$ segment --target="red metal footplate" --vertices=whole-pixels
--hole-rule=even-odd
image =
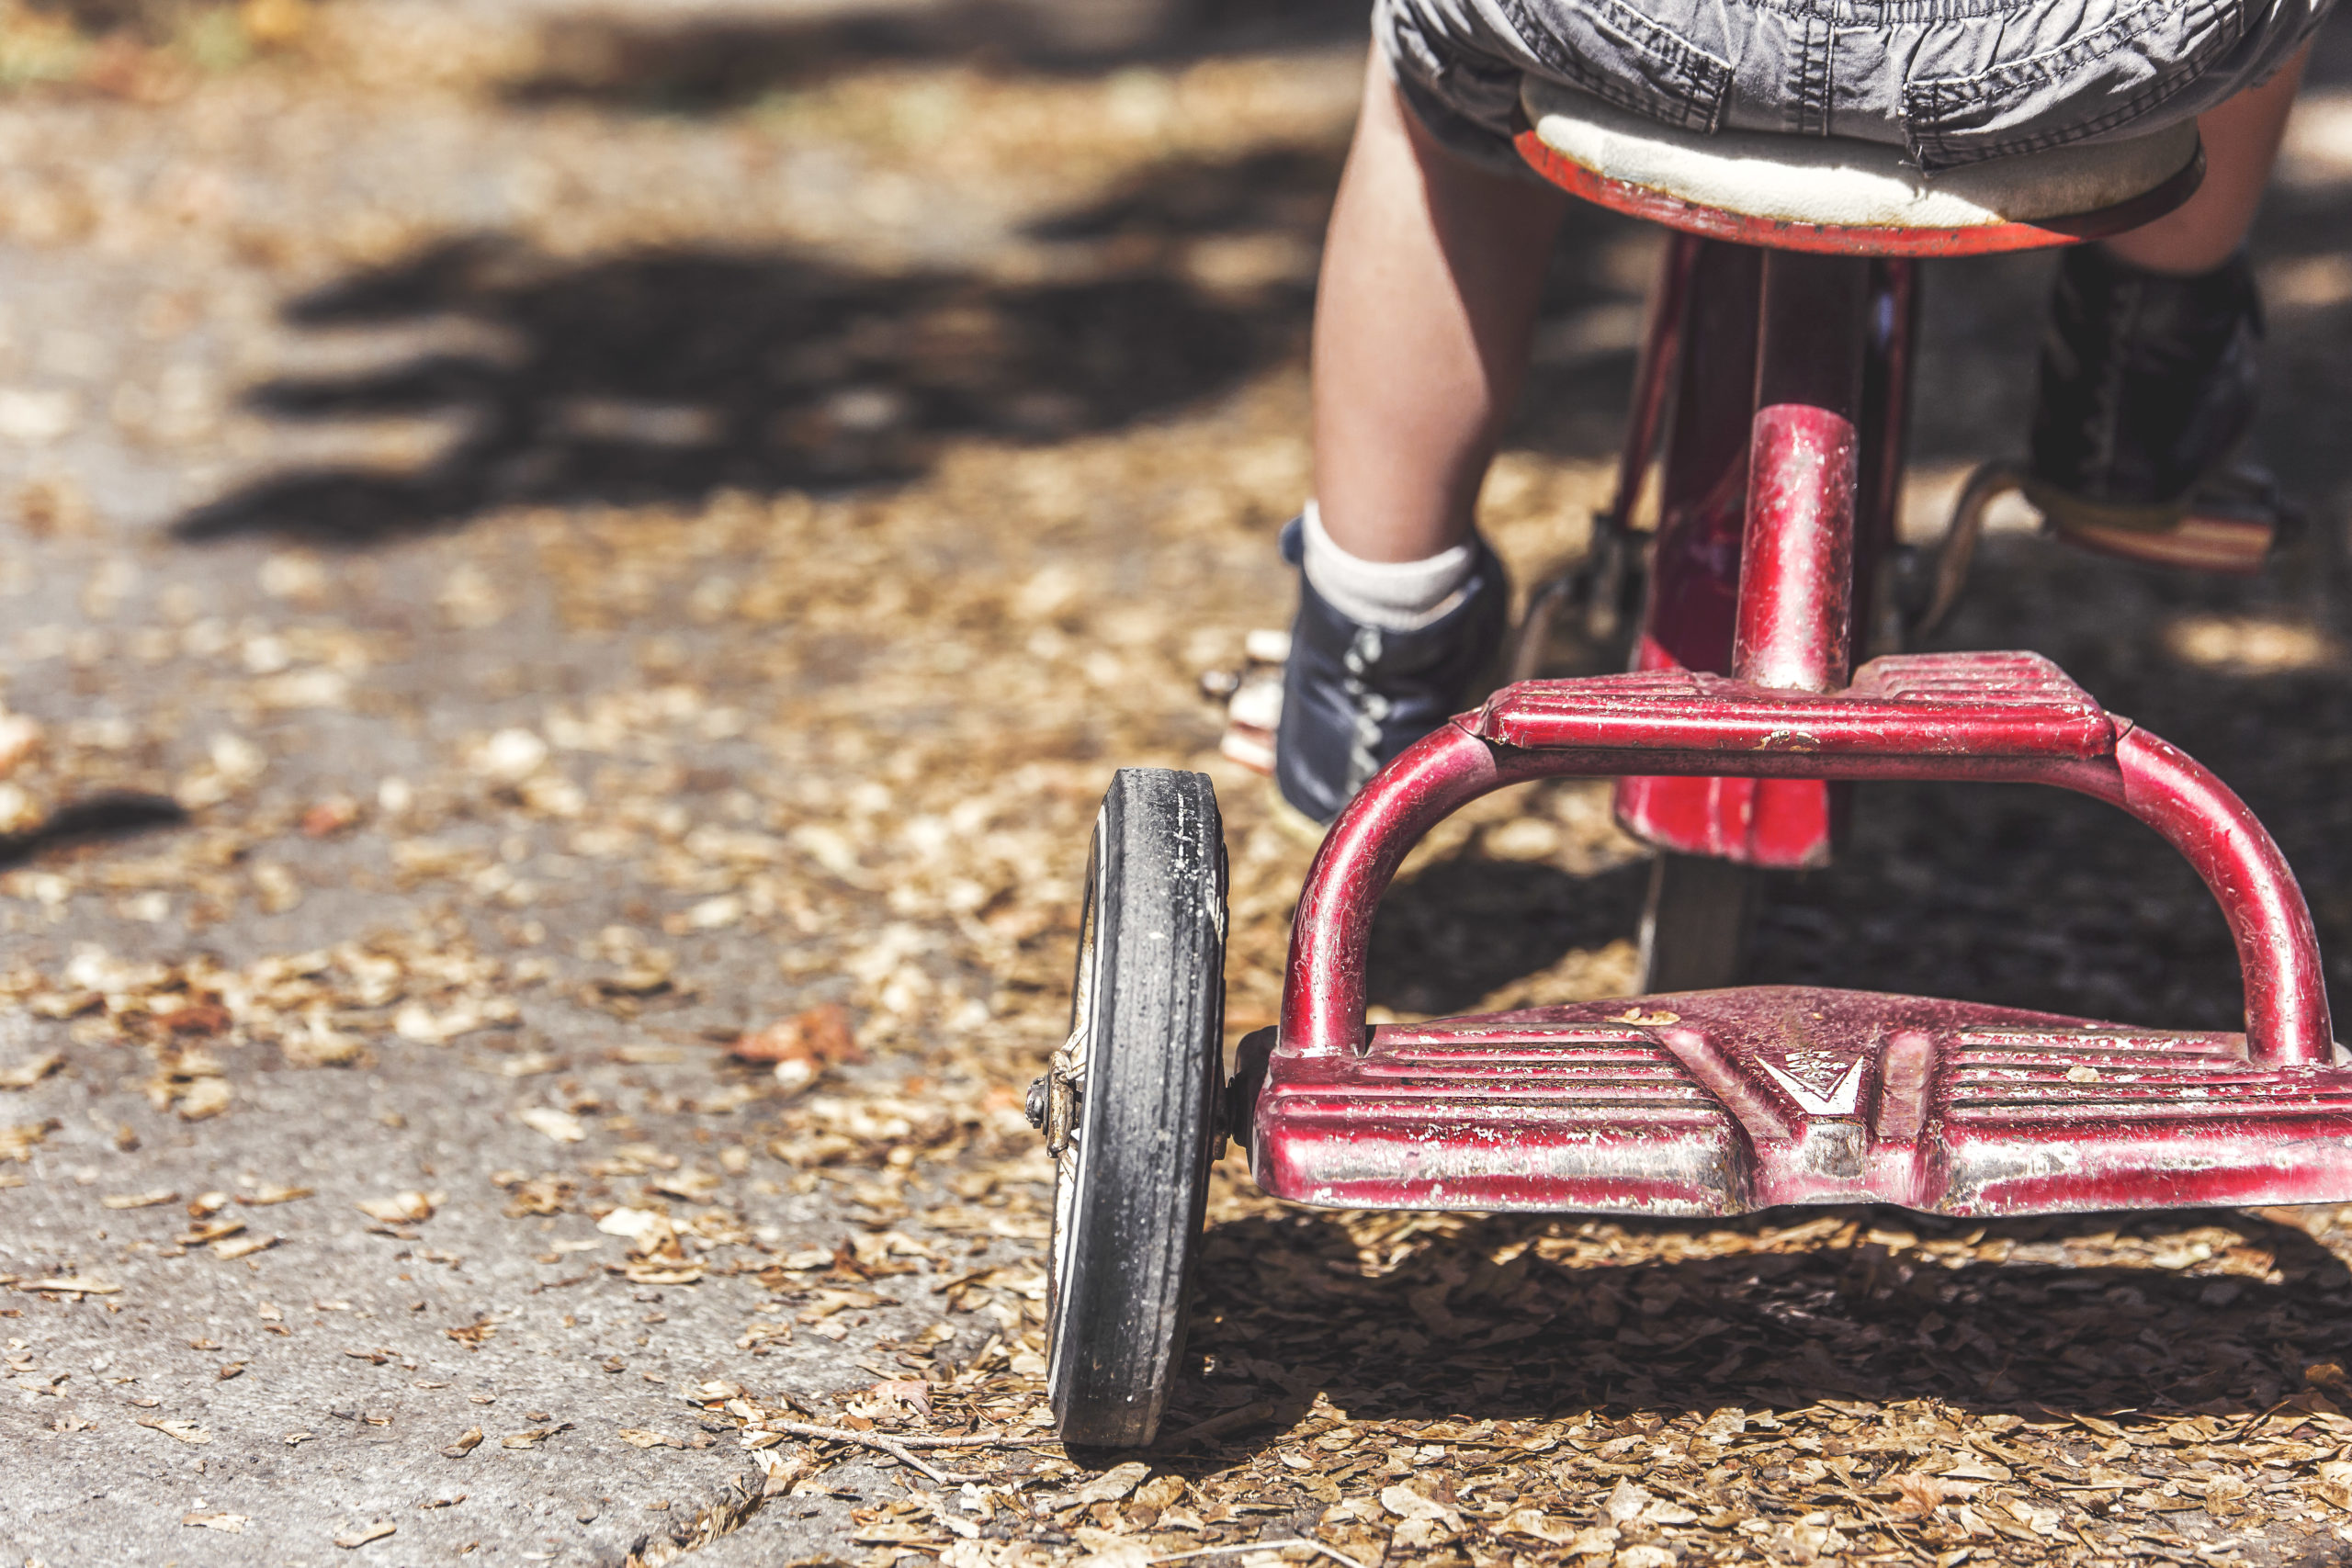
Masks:
[[[2352,1197],[2352,1069],[2250,1066],[2243,1037],[2123,1028],[1986,1006],[1839,990],[1755,987],[1554,1008],[1374,1031],[1368,1051],[1338,1058],[1276,1059],[1257,1103],[1251,1156],[1255,1180],[1272,1195],[1322,1206],[1719,1215],[1784,1204],[1876,1201],[1957,1215],[2342,1201]]]
[[[2274,841],[2233,792],[2183,752],[2100,706],[2049,661],[2022,653],[1882,658],[1833,694],[1795,693],[1682,670],[1516,685],[1419,743],[1374,778],[1332,827],[1308,875],[1295,920],[1281,1025],[1245,1050],[1238,1121],[1259,1184],[1277,1197],[1329,1206],[1722,1214],[1781,1204],[1876,1201],[1963,1216],[2125,1208],[2352,1201],[2352,1073],[2334,1038],[2309,908]],[[1836,779],[1928,778],[2052,785],[2106,799],[2159,832],[2198,869],[2230,923],[2245,978],[2244,1033],[2177,1033],[1927,998],[1823,989],[1749,987],[1367,1029],[1368,937],[1378,898],[1411,845],[1442,818],[1490,790],[1538,777],[1636,773]]]

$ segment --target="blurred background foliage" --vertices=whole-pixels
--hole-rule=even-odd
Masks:
[[[0,0],[0,89],[85,90],[136,99],[167,98],[192,75],[235,68],[264,53],[293,47],[310,31],[313,12],[312,0]]]
[[[537,17],[536,60],[513,84],[523,101],[581,98],[664,112],[726,112],[854,68],[953,59],[983,68],[1092,71],[1122,62],[1274,49],[1362,32],[1365,0],[882,0],[883,4],[797,5],[778,9],[685,7],[666,15],[594,7]],[[313,37],[319,0],[0,0],[0,89],[83,90],[141,100],[167,99],[197,75],[236,68],[265,55],[298,51]]]

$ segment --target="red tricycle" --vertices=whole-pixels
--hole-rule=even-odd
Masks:
[[[2352,1071],[2332,1035],[2315,933],[2303,897],[2269,835],[2217,777],[2030,653],[1890,653],[1855,664],[1890,619],[1917,626],[1949,609],[1985,506],[2011,472],[1996,464],[1970,485],[1942,553],[1900,605],[1894,525],[1912,367],[1917,259],[2061,245],[2132,228],[2184,201],[2202,175],[2196,128],[2013,158],[1928,178],[1871,143],[1670,130],[1559,88],[1528,87],[1519,148],[1534,169],[1577,195],[1669,227],[1612,508],[1584,570],[1535,594],[1523,648],[1561,616],[1635,622],[1626,673],[1510,682],[1377,773],[1329,830],[1296,905],[1280,1022],[1242,1041],[1229,1077],[1222,1065],[1223,851],[1217,803],[1204,774],[1125,769],[1104,800],[1091,848],[1069,1038],[1029,1101],[1056,1161],[1048,1389],[1070,1443],[1128,1448],[1152,1440],[1182,1350],[1188,1284],[1213,1158],[1230,1135],[1267,1193],[1308,1205],[1705,1217],[1788,1204],[1880,1202],[1955,1216],[2352,1201]],[[2099,797],[2142,819],[2188,858],[2223,908],[2244,972],[2245,1032],[2178,1032],[1926,998],[1736,983],[1752,871],[1825,863],[1845,782],[1886,779],[2039,783]],[[1370,1028],[1365,964],[1376,904],[1408,850],[1449,812],[1509,784],[1570,775],[1615,777],[1619,819],[1658,848],[1639,998]],[[2252,509],[2083,543],[2148,559],[2232,570],[2260,563],[2274,520]],[[1659,466],[1656,530],[1636,534],[1629,515],[1655,457]]]

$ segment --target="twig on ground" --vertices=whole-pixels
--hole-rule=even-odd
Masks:
[[[1306,1547],[1332,1559],[1346,1568],[1364,1568],[1359,1561],[1314,1538],[1303,1537],[1206,1547],[1151,1559],[1155,1567],[1218,1554],[1237,1554],[1264,1551],[1276,1551],[1294,1546]]]
[[[967,1448],[976,1447],[1032,1448],[1046,1444],[1058,1444],[1059,1439],[1048,1434],[1031,1436],[1002,1432],[978,1432],[964,1435],[929,1434],[870,1434],[821,1425],[765,1419],[759,1424],[764,1429],[807,1436],[836,1436],[846,1441],[878,1435],[910,1448]]]
[[[978,1434],[969,1438],[900,1437],[811,1423],[770,1420],[761,1423],[763,1429],[793,1436],[866,1447],[883,1451],[941,1484],[958,1484],[987,1480],[985,1475],[943,1472],[921,1461],[910,1451],[912,1447],[991,1446],[1001,1440]]]
[[[1270,1420],[1276,1415],[1276,1408],[1272,1401],[1258,1401],[1202,1421],[1180,1432],[1161,1438],[1155,1447],[1163,1450],[1180,1447],[1189,1442],[1207,1439],[1261,1420]]]

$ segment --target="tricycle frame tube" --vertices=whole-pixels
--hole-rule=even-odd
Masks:
[[[1850,669],[1856,513],[1860,471],[1860,440],[1855,426],[1871,345],[1867,330],[1875,267],[1866,259],[1772,252],[1763,258],[1756,391],[1732,666],[1738,678],[1770,687],[1819,692],[1843,687]]]
[[[1749,427],[1752,416],[1761,253],[1747,247],[1703,240],[1694,247],[1684,321],[1675,358],[1670,422],[1663,434],[1658,519],[1635,658],[1640,668],[1679,667],[1717,673],[1729,673]]]
[[[1648,750],[1630,728],[1623,744],[1527,750],[1482,739],[1456,719],[1420,740],[1375,777],[1336,821],[1311,867],[1294,920],[1278,1050],[1315,1056],[1360,1050],[1365,1039],[1366,956],[1378,902],[1408,852],[1436,824],[1462,806],[1507,784],[1548,777],[1611,775],[1629,773],[2034,783],[2065,788],[2110,802],[2154,828],[2188,858],[2220,904],[2233,935],[2244,978],[2246,1038],[2250,1060],[2264,1066],[2331,1061],[2332,1033],[2316,938],[2307,904],[2275,842],[2229,787],[2185,753],[2119,718],[2115,752],[2105,758],[1978,757],[1947,754],[1834,756],[1796,751],[1732,754]]]
[[[1671,231],[1667,237],[1657,280],[1647,307],[1642,352],[1637,364],[1629,425],[1621,453],[1614,497],[1601,525],[1619,535],[1629,531],[1647,471],[1663,435],[1668,392],[1673,389],[1687,334],[1692,281],[1704,242],[1693,235]]]
[[[1800,403],[1778,403],[1759,409],[1755,416],[1732,667],[1736,677],[1769,688],[1824,692],[1844,687],[1849,672],[1856,494],[1859,479],[1859,443],[1854,424],[1840,413]]]
[[[1880,573],[1897,537],[1913,393],[1914,355],[1920,303],[1920,278],[1917,264],[1906,258],[1883,258],[1873,265],[1865,328],[1868,344],[1857,424],[1862,436],[1858,507],[1852,569],[1852,641],[1857,660],[1871,639]]]

